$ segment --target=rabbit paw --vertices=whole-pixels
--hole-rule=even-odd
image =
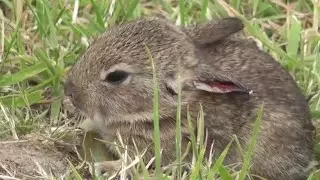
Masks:
[[[118,173],[121,169],[121,161],[119,160],[115,161],[108,161],[98,162],[94,164],[94,166],[95,170],[94,175],[98,177],[102,176],[106,177],[110,178],[109,177],[117,175]]]
[[[107,179],[117,180],[120,179],[120,175],[118,173],[120,172],[121,168],[121,160],[118,160],[114,161],[107,161],[99,162],[94,164],[95,170],[94,175],[97,177],[101,177]],[[127,175],[126,178],[126,180],[130,180],[132,179],[130,175]]]

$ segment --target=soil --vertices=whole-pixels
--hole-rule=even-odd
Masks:
[[[70,165],[68,159],[75,167],[79,161],[75,153],[73,153],[67,147],[57,146],[57,143],[44,138],[36,134],[30,134],[17,141],[0,141],[0,180],[6,176],[22,179],[40,179],[54,177],[60,177],[69,172],[70,170]]]

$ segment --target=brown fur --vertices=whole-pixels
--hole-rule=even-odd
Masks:
[[[157,73],[160,95],[159,109],[160,117],[161,145],[163,149],[162,164],[168,164],[175,160],[175,122],[177,102],[178,82],[178,75],[181,75],[182,93],[182,145],[184,150],[188,139],[188,134],[186,118],[186,110],[188,105],[192,117],[196,120],[201,102],[205,115],[205,127],[208,131],[208,147],[214,141],[215,158],[221,152],[230,141],[233,134],[237,135],[244,149],[249,142],[253,123],[256,117],[259,106],[264,102],[264,111],[260,134],[253,158],[251,173],[270,179],[294,179],[305,178],[307,174],[302,170],[307,167],[313,156],[313,146],[314,128],[310,120],[307,103],[293,79],[271,56],[263,52],[248,41],[229,37],[243,28],[241,21],[235,18],[225,18],[218,21],[191,27],[180,28],[162,17],[152,19],[142,19],[120,25],[110,29],[96,39],[71,69],[68,80],[65,85],[65,93],[71,100],[74,105],[90,117],[102,137],[109,141],[117,140],[115,132],[119,131],[128,147],[135,150],[131,139],[134,139],[140,151],[151,145],[145,156],[148,161],[153,155],[153,86],[151,61],[145,47],[147,46],[152,55]],[[223,93],[211,92],[207,90],[208,86],[196,86],[195,82],[202,84],[211,84],[218,81],[232,83],[239,90]],[[105,76],[115,69],[130,72],[129,78],[120,84],[114,85],[105,81]],[[225,164],[240,162],[241,158],[233,146],[226,159]],[[191,154],[186,160],[191,161]]]

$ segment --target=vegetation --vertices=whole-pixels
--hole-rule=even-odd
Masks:
[[[94,37],[116,24],[157,13],[161,13],[173,20],[176,24],[184,26],[226,16],[236,16],[241,18],[245,24],[245,32],[247,36],[256,40],[260,46],[282,64],[294,77],[304,94],[308,97],[311,114],[316,127],[320,128],[320,36],[319,32],[320,22],[320,0],[288,0],[284,1],[270,0],[153,0],[80,0],[69,1],[65,0],[0,0],[1,43],[0,70],[0,136],[1,140],[12,139],[18,140],[20,136],[36,131],[44,135],[56,138],[61,136],[61,131],[57,135],[57,129],[67,130],[76,125],[74,119],[69,119],[61,103],[61,98],[63,94],[63,82],[65,78],[65,73],[92,41]],[[216,162],[203,162],[203,146],[193,143],[191,148],[196,149],[195,160],[190,173],[188,179],[212,179],[218,175],[223,180],[238,178],[242,180],[249,174],[251,147],[248,152],[244,152],[244,161],[241,171],[234,171],[230,168],[221,165],[228,147]],[[252,138],[252,147],[258,133],[260,119],[258,115]],[[172,175],[181,179],[185,178],[180,167],[172,171]],[[73,170],[69,178],[82,179],[78,169],[73,166]],[[317,136],[316,155],[320,159],[320,135],[318,132]],[[309,179],[320,179],[320,170],[314,170]],[[203,134],[194,135],[193,142],[204,140]],[[158,177],[165,173],[157,166],[156,174]],[[157,144],[156,162],[159,160],[160,150]],[[142,166],[144,178],[150,173]],[[177,151],[179,162],[184,153]],[[200,115],[199,123],[201,126],[203,119]],[[158,117],[156,107],[154,119]]]

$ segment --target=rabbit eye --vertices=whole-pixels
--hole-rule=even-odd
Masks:
[[[112,72],[108,74],[105,80],[110,83],[115,84],[119,84],[125,81],[126,79],[129,75],[127,72],[123,71],[117,71],[119,70]]]

